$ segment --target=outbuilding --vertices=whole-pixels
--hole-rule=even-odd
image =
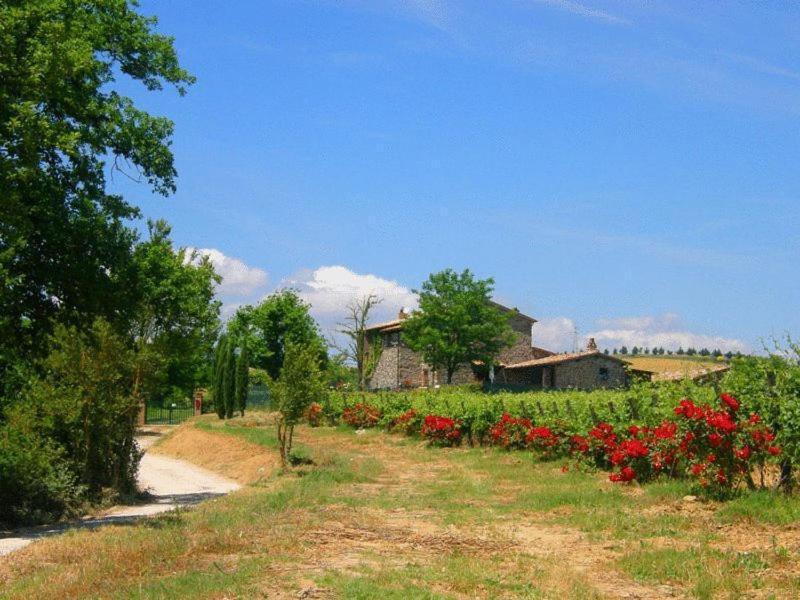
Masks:
[[[528,387],[532,389],[575,389],[618,388],[628,386],[629,378],[626,362],[613,356],[605,354],[593,348],[585,351],[559,354],[505,365],[497,372],[496,383]]]

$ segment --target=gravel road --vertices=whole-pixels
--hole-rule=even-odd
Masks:
[[[240,488],[239,484],[185,461],[147,452],[145,452],[140,464],[138,481],[139,489],[149,493],[148,503],[128,506],[117,506],[102,514],[52,526],[45,526],[16,531],[4,537],[0,537],[0,556],[21,548],[41,538],[55,535],[74,528],[93,528],[109,524],[126,522],[168,511],[180,506],[189,506],[210,498],[225,494]],[[137,438],[140,447],[146,449],[157,439],[157,435],[148,435]]]

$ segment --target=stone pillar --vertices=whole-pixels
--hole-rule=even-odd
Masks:
[[[205,390],[202,389],[195,390],[193,399],[194,403],[194,416],[198,416],[202,414],[202,407]]]

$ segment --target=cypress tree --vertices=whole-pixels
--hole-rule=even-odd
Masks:
[[[216,357],[213,386],[213,397],[215,410],[221,420],[225,417],[224,386],[223,380],[224,374],[225,361],[227,354],[227,348],[228,344],[226,336],[221,336],[216,349]]]
[[[223,377],[224,414],[226,418],[232,418],[235,404],[236,365],[235,346],[233,340],[229,340],[226,355]]]
[[[243,345],[236,364],[236,384],[235,395],[236,399],[235,408],[240,411],[241,416],[244,416],[248,392],[249,382],[249,355],[246,346]]]

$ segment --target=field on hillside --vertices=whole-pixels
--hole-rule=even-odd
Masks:
[[[615,355],[619,358],[631,363],[634,367],[658,372],[667,371],[672,371],[682,369],[696,369],[700,367],[712,367],[727,363],[723,359],[722,361],[711,357],[693,356],[668,356],[638,355],[634,356],[630,355]]]
[[[0,595],[5,598],[188,598],[438,598],[759,597],[794,598],[800,594],[800,502],[795,498],[763,493],[748,494],[726,503],[702,502],[690,496],[686,482],[668,481],[642,486],[614,486],[604,474],[563,469],[561,461],[536,462],[530,453],[510,453],[494,448],[431,449],[418,439],[389,434],[374,429],[359,433],[345,427],[301,427],[297,433],[299,454],[313,462],[282,475],[278,470],[238,469],[237,478],[250,477],[250,484],[232,495],[134,525],[111,526],[40,541],[0,563]],[[272,415],[262,413],[223,422],[210,415],[181,427],[159,447],[225,472],[229,464],[263,457],[261,465],[275,465],[276,452]],[[210,448],[225,460],[209,459]]]

